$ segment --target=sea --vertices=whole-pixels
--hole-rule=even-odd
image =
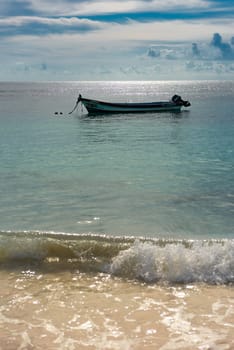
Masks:
[[[65,350],[87,349],[134,350],[148,349],[165,350],[234,350],[234,127],[234,81],[140,81],[0,82],[0,350],[58,349]],[[178,113],[168,112],[90,116],[82,105],[72,112],[79,94],[84,97],[113,102],[147,102],[169,100],[176,93],[192,105]]]

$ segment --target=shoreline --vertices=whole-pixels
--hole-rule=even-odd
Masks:
[[[234,290],[232,286],[199,284],[173,285],[166,286],[129,281],[101,273],[97,275],[81,273],[77,270],[72,272],[66,271],[58,272],[36,273],[32,269],[19,272],[0,271],[1,293],[1,312],[0,316],[1,340],[1,345],[4,350],[15,348],[28,349],[40,349],[44,347],[48,349],[132,349],[136,350],[145,349],[158,349],[162,350],[183,349],[212,349],[225,350],[233,348],[234,342],[232,335],[234,315]]]

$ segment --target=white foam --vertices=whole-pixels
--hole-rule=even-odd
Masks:
[[[234,240],[226,240],[221,242],[211,241],[195,241],[188,246],[182,242],[169,243],[162,247],[149,242],[141,242],[137,241],[128,249],[120,252],[113,260],[110,269],[112,274],[133,278],[141,279],[147,282],[160,281],[165,281],[171,283],[181,283],[202,282],[218,284],[234,282]]]

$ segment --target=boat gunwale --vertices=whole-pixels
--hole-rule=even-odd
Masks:
[[[172,101],[168,101],[150,102],[136,102],[138,103],[130,102],[123,103],[115,102],[108,102],[90,99],[84,98],[82,97],[80,101],[85,103],[83,104],[85,105],[86,104],[85,102],[93,104],[92,107],[95,108],[94,105],[100,105],[113,107],[130,108],[145,108],[150,107],[148,108],[157,107],[178,107],[178,105]]]

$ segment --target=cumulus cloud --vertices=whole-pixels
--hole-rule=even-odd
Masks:
[[[160,50],[156,49],[158,48],[150,47],[147,52],[147,56],[150,57],[154,58],[156,57],[160,57],[161,53],[160,54]]]
[[[200,51],[198,47],[197,43],[192,43],[192,53],[193,57],[200,57]]]
[[[211,43],[211,47],[212,46],[219,49],[221,56],[224,59],[234,59],[234,51],[233,51],[231,46],[229,43],[223,42],[222,37],[219,33],[215,33],[213,36]]]
[[[186,76],[186,71],[190,78],[203,78],[220,77],[230,79],[234,73],[234,40],[232,36],[229,42],[224,41],[220,33],[214,33],[211,39],[205,42],[203,41],[198,43],[194,42],[167,44],[155,44],[150,46],[147,50],[145,56],[148,60],[148,66],[150,67],[154,64],[161,67],[161,74],[170,68],[173,69],[172,74],[176,72],[182,76]],[[169,62],[173,60],[173,64]]]
[[[204,60],[219,60],[217,61],[223,60],[225,61],[230,60],[234,60],[234,47],[231,45],[232,39],[231,37],[230,41],[230,45],[228,42],[224,42],[220,33],[214,33],[210,43],[195,44],[198,51],[199,49],[199,57]]]
[[[176,60],[187,59],[198,59],[207,61],[212,60],[234,60],[234,48],[233,41],[234,43],[233,36],[230,41],[231,44],[224,42],[221,35],[218,33],[214,33],[212,39],[210,43],[205,43],[203,42],[199,44],[197,43],[188,44],[184,46],[174,44],[170,46],[163,46],[160,44],[156,45],[152,45],[147,51],[146,56],[153,58],[160,59]]]
[[[190,72],[199,73],[208,73],[230,77],[234,74],[234,48],[230,44],[223,41],[222,36],[218,33],[214,33],[211,42],[207,44],[200,45],[200,49],[197,44],[195,45],[193,43],[192,51],[194,55],[198,49],[199,56],[195,55],[197,59],[190,60],[186,62],[186,70]],[[232,39],[230,41],[232,44]]]
[[[188,55],[188,47],[187,49],[184,45],[178,44],[154,44],[156,45],[151,45],[151,46],[147,51],[146,56],[156,60],[178,60],[185,59]]]
[[[233,62],[234,38],[232,30],[233,24],[233,17],[231,12],[228,16],[220,18],[216,13],[213,19],[208,16],[220,3],[212,0],[100,0],[60,0],[56,2],[56,7],[54,0],[0,0],[0,55],[2,66],[1,79],[18,78],[24,80],[26,75],[29,79],[85,79],[169,79],[186,78],[201,72],[201,77],[205,77],[204,73],[227,74],[228,71],[233,73]],[[218,34],[212,40],[210,32]],[[16,65],[16,61],[25,63]],[[222,33],[224,39],[217,33]],[[9,74],[4,73],[8,68]],[[180,17],[183,10],[183,19]]]

